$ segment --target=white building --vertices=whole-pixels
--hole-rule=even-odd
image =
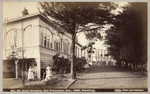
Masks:
[[[37,75],[39,79],[42,77],[42,72],[40,71],[50,64],[51,66],[53,63],[52,57],[57,53],[60,53],[60,55],[71,59],[71,52],[70,52],[72,40],[71,39],[71,34],[67,33],[66,33],[65,29],[62,28],[57,24],[45,17],[39,13],[31,14],[26,13],[26,15],[23,11],[23,16],[10,20],[7,22],[7,26],[4,32],[4,46],[3,51],[4,49],[3,55],[3,59],[6,60],[8,56],[12,53],[13,50],[17,51],[18,55],[17,55],[20,59],[17,65],[16,64],[17,69],[16,71],[15,68],[14,64],[10,64],[9,62],[4,64],[3,72],[8,72],[12,71],[16,72],[17,71],[19,76],[20,77],[21,76],[22,68],[22,63],[23,63],[22,59],[24,56],[25,69],[26,73],[29,67],[30,66],[35,67],[37,70]],[[81,57],[82,56],[81,49],[82,46],[78,43],[76,43],[76,55],[77,57]],[[8,71],[8,66],[12,68],[13,69]],[[58,33],[58,32],[62,32],[63,33]]]

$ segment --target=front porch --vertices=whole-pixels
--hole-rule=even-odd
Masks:
[[[26,80],[27,78],[27,77],[29,66],[30,66],[36,70],[37,66],[37,64],[34,58],[25,58],[23,59],[19,59],[18,62],[16,62],[13,60],[3,60],[3,78],[14,78],[19,79],[17,78],[22,78],[23,72],[24,70]]]

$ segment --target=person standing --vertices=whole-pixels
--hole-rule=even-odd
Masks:
[[[113,67],[116,66],[116,62],[117,61],[113,60]]]
[[[34,79],[34,76],[32,67],[30,66],[28,70],[28,80],[30,81]]]
[[[46,68],[46,78],[44,79],[48,80],[52,78],[52,69],[49,64]]]
[[[106,62],[106,66],[107,66],[109,62],[107,60]]]
[[[34,64],[33,69],[34,79],[37,79],[37,66],[38,65]]]

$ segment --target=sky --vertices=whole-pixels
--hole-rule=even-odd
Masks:
[[[17,18],[15,17],[20,17],[22,14],[21,13],[25,7],[28,11],[29,13],[30,14],[38,12],[38,7],[37,9],[38,5],[37,2],[4,2],[3,5],[3,20],[7,18],[8,19]],[[88,40],[85,38],[85,34],[84,33],[80,33],[78,36],[78,42],[82,45],[84,46],[88,44]],[[106,45],[102,44],[105,42],[101,41],[96,41],[94,47],[98,49],[102,49],[104,50],[106,49]],[[123,2],[119,4],[119,6],[120,8],[119,7],[116,11],[112,11],[114,12],[121,11],[121,7],[127,3],[125,2]],[[104,32],[103,33],[105,36]]]

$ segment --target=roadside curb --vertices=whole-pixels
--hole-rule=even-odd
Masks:
[[[78,78],[77,78],[70,83],[66,88],[67,89],[76,81],[78,81],[76,80],[80,78],[79,77],[81,77],[91,68],[86,69],[82,74],[80,74]]]
[[[72,81],[66,88],[67,89],[78,79],[76,79]]]
[[[80,75],[78,78],[83,76],[90,68],[89,68],[86,70],[81,74]]]

